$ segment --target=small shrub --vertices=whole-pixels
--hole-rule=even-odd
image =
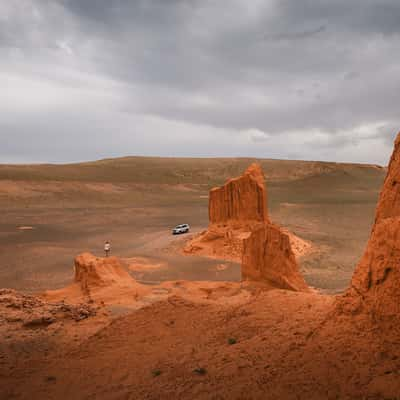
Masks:
[[[231,345],[233,345],[237,343],[237,340],[234,338],[229,338],[228,340],[228,344]]]
[[[199,375],[205,375],[207,372],[205,368],[202,367],[194,369],[194,371],[193,372]]]
[[[158,369],[154,370],[152,372],[153,377],[156,377],[161,375],[162,371]]]

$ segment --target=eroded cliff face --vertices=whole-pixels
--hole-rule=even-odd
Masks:
[[[388,171],[380,196],[377,207],[374,225],[364,254],[355,270],[350,287],[340,304],[345,308],[351,308],[353,312],[366,311],[374,318],[400,316],[400,133],[396,139],[393,153],[389,164]]]
[[[308,287],[300,273],[296,259],[291,247],[289,236],[282,231],[278,226],[270,223],[266,223],[256,228],[247,239],[244,240],[242,265],[242,280],[252,280],[265,282],[274,287],[291,290],[300,291],[307,291]]]
[[[244,174],[237,178],[231,179],[223,186],[215,188],[210,191],[209,206],[209,220],[211,225],[216,224],[222,224],[235,223],[241,225],[247,225],[253,222],[263,222],[268,220],[266,203],[267,197],[264,181],[265,180],[263,172],[261,168],[258,164],[251,164]]]

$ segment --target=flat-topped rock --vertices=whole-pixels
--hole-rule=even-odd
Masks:
[[[114,285],[117,284],[127,285],[134,280],[124,268],[117,257],[106,257],[108,258],[97,257],[89,253],[83,253],[75,258],[74,263],[75,273],[74,280],[76,283],[80,283],[83,289]]]

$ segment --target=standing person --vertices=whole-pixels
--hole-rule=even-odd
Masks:
[[[108,257],[109,253],[111,249],[111,246],[109,241],[107,240],[104,245],[105,256]]]

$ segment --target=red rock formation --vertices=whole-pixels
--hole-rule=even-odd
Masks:
[[[239,177],[228,180],[223,186],[211,189],[209,197],[209,226],[207,230],[196,237],[187,244],[183,251],[187,254],[196,254],[238,262],[241,262],[243,250],[243,239],[249,236],[251,230],[255,224],[268,221],[266,201],[267,201],[266,189],[264,184],[265,178],[260,165],[256,164],[251,164],[244,173]]]
[[[135,299],[150,291],[150,289],[136,282],[130,275],[117,257],[109,257],[105,258],[97,257],[89,253],[83,253],[75,258],[74,267],[75,276],[72,284],[64,288],[56,290],[47,291],[42,295],[49,301],[54,301],[67,300],[68,302],[77,303],[90,301],[105,304],[117,304],[130,303]]]
[[[400,316],[400,133],[395,142],[395,147],[390,162],[387,175],[381,192],[376,211],[375,222],[365,252],[358,265],[353,276],[350,288],[341,304],[345,307],[352,307],[352,311],[366,311],[376,318],[391,316]]]
[[[199,254],[217,258],[227,259],[238,262],[242,261],[242,278],[267,282],[275,287],[294,290],[307,290],[307,286],[299,273],[298,266],[291,245],[289,236],[278,227],[269,221],[267,210],[267,197],[265,185],[265,178],[261,167],[257,164],[252,164],[240,177],[231,179],[221,187],[212,189],[210,193],[209,208],[209,214],[210,224],[208,230],[204,232],[185,246],[184,253]]]
[[[252,164],[244,173],[243,175],[237,178],[231,179],[223,186],[215,188],[210,191],[209,206],[209,218],[210,224],[225,224],[231,222],[238,222],[244,224],[255,221],[261,222],[268,221],[266,203],[266,189],[264,183],[265,178],[261,168],[258,164]]]
[[[86,290],[90,288],[102,287],[106,287],[114,285],[119,285],[126,286],[131,283],[135,282],[128,272],[126,271],[117,257],[100,258],[88,253],[84,253],[77,256],[74,261],[75,271],[74,282],[81,284],[82,290]]]
[[[270,223],[266,223],[255,229],[248,238],[244,240],[244,244],[242,264],[242,280],[253,280],[266,282],[270,284],[274,287],[291,290],[302,291],[307,291],[308,287],[300,273],[296,259],[291,247],[289,236],[283,232],[278,226]]]

